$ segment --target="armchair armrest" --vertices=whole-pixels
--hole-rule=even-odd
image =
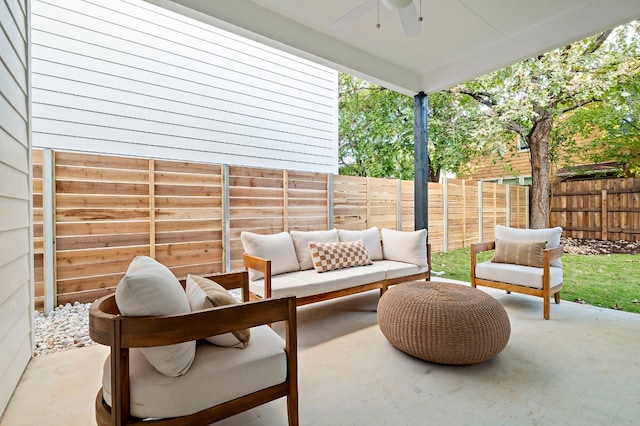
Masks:
[[[471,283],[475,288],[477,256],[477,253],[489,251],[495,249],[495,241],[491,241],[487,242],[483,242],[472,244],[470,246],[470,260],[471,266],[470,275]]]
[[[564,253],[564,249],[562,245],[560,245],[560,246],[552,248],[546,249],[543,251],[543,264],[548,264],[550,260],[557,259],[562,257]]]
[[[251,255],[245,252],[243,255],[243,261],[245,266],[245,270],[254,269],[263,273],[264,277],[264,299],[271,298],[272,294],[271,275],[271,260],[266,259]]]

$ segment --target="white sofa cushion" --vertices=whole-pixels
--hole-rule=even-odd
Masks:
[[[380,240],[380,234],[378,228],[374,226],[366,230],[355,231],[338,229],[339,241],[344,242],[355,241],[362,240],[369,253],[371,260],[375,261],[384,259],[383,258],[382,246]]]
[[[384,228],[381,230],[383,245],[383,259],[416,264],[420,266],[428,266],[426,241],[427,237],[427,230],[424,229],[410,232],[398,231]]]
[[[374,261],[372,267],[377,270],[382,270],[385,274],[385,279],[393,279],[426,272],[430,271],[428,267],[419,266],[412,263],[400,262],[387,260]]]
[[[244,231],[241,234],[241,239],[244,251],[249,254],[258,257],[271,260],[271,271],[272,275],[295,271],[300,269],[291,235],[287,232],[265,235]],[[249,269],[250,280],[256,280],[263,277],[262,272],[253,269]]]
[[[153,417],[163,418],[188,415],[213,406],[285,381],[287,376],[287,361],[284,349],[284,340],[265,325],[253,328],[252,341],[244,351],[205,344],[198,344],[195,359],[191,367],[185,375],[175,378],[168,377],[157,372],[137,349],[130,350],[130,385],[131,415],[143,418]],[[103,367],[103,395],[106,403],[111,406],[110,360],[108,356]],[[214,389],[212,384],[219,384]]]
[[[503,226],[501,225],[496,225],[495,232],[495,238],[504,240],[525,242],[538,241],[546,241],[546,248],[554,248],[559,246],[563,229],[560,227],[537,229],[521,229]],[[551,266],[562,267],[561,259],[553,259],[550,263]]]
[[[498,263],[494,263],[490,261],[486,261],[476,265],[476,277],[482,279],[519,285],[533,288],[542,289],[543,268],[539,268],[514,264]],[[563,283],[563,272],[562,268],[556,267],[550,267],[550,286],[552,287]]]
[[[309,247],[309,242],[337,242],[339,241],[337,229],[322,231],[290,231],[299,265],[299,270],[306,270],[314,267],[311,254]]]
[[[136,317],[170,315],[187,313],[191,312],[188,299],[180,283],[169,269],[152,258],[145,256],[137,256],[131,262],[125,275],[121,280],[116,288],[115,297],[118,307],[123,315]],[[167,376],[179,376],[187,372],[195,356],[195,341],[177,344],[143,349],[141,351],[151,364],[161,373]]]
[[[344,289],[385,279],[385,271],[373,268],[374,265],[334,270],[324,273],[317,273],[314,269],[302,271],[293,272],[272,277],[272,297],[279,297],[289,295],[294,295],[298,297],[304,297]],[[250,288],[251,292],[261,297],[264,297],[264,279],[254,281],[250,281]]]
[[[189,274],[186,280],[186,294],[192,311],[196,311],[216,307],[237,304],[240,302],[223,287],[214,281],[203,277]],[[250,329],[240,329],[231,332],[206,338],[205,340],[212,344],[220,346],[244,348],[248,345],[250,337]]]

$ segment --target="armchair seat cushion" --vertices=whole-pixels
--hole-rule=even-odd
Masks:
[[[514,264],[498,263],[487,261],[476,265],[476,278],[485,280],[496,281],[528,287],[542,289],[543,273],[545,269],[541,268]],[[563,268],[551,266],[550,269],[550,286],[553,287],[563,283]]]
[[[157,372],[138,349],[130,349],[130,385],[131,415],[141,418],[157,417],[164,418],[188,415],[210,407],[265,388],[285,382],[287,378],[287,360],[284,340],[265,324],[251,329],[252,336],[249,344],[244,350],[214,346],[206,343],[198,343],[195,358],[188,372],[180,377],[169,377]],[[111,376],[110,357],[106,358],[103,370],[103,394],[105,402],[111,407]],[[216,383],[220,385],[212,387]]]

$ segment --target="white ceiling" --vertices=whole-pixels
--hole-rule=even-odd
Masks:
[[[378,21],[376,6],[341,29],[331,25],[365,0],[146,0],[151,2],[247,37],[342,71],[348,72],[409,95],[422,91],[430,93],[467,80],[640,17],[640,0],[422,0],[422,32],[417,36],[409,39],[404,36],[397,13],[380,4],[380,29],[375,28]],[[414,7],[420,9],[420,0],[413,0]]]

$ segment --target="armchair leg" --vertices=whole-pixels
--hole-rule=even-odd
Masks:
[[[554,295],[554,300],[556,304],[560,304],[560,292],[556,292]]]
[[[288,422],[289,426],[299,426],[299,421],[298,402],[296,398],[290,395],[287,398]]]
[[[543,297],[543,302],[544,318],[545,320],[549,320],[550,316],[550,298],[548,295],[545,297]]]

